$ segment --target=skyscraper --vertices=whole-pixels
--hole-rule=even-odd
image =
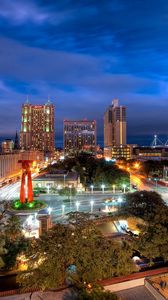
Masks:
[[[84,151],[95,152],[96,144],[96,121],[81,120],[79,121],[72,121],[64,120],[64,152],[67,153],[72,153],[77,152],[82,150]]]
[[[46,154],[49,153],[53,153],[54,149],[54,105],[48,100],[46,104],[44,105],[33,105],[28,102],[22,105],[22,119],[21,124],[20,141],[21,149],[28,150],[38,150],[42,151]]]
[[[126,107],[124,106],[119,106],[118,99],[114,99],[112,102],[112,105],[109,106],[104,115],[104,146],[107,147],[126,145]]]

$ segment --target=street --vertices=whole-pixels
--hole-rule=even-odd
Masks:
[[[155,191],[160,194],[163,199],[166,203],[168,206],[168,187],[165,187],[158,184],[157,182],[155,183],[151,181],[147,181],[147,179],[142,175],[136,173],[130,172],[130,176],[131,184],[133,184],[137,185],[137,190],[144,190],[151,191]]]
[[[118,192],[114,194],[113,191],[107,192],[109,191],[101,192],[103,191],[96,192],[98,191],[89,192],[85,192],[82,194],[77,194],[76,196],[67,198],[54,194],[41,194],[39,198],[35,198],[46,201],[47,206],[51,208],[51,213],[53,222],[56,222],[57,218],[62,216],[63,218],[66,213],[69,213],[70,211],[89,212],[98,212],[102,211],[109,212],[118,205],[122,202],[123,194]],[[157,183],[156,184],[150,181],[147,182],[146,178],[142,175],[136,173],[130,172],[131,185],[136,185],[138,190],[156,191],[160,193],[166,203],[168,204],[168,188],[161,186]],[[20,182],[15,182],[17,183],[12,183],[0,188],[0,200],[11,200],[15,199],[19,197]],[[112,197],[113,203],[110,204],[106,203],[106,199],[111,199]]]
[[[12,200],[18,198],[19,198],[20,181],[6,185],[5,186],[0,188],[0,201],[5,200]]]
[[[119,203],[122,199],[122,194],[104,193],[104,195],[101,191],[99,194],[89,194],[81,195],[79,194],[72,198],[67,200],[63,197],[58,195],[53,195],[49,194],[41,195],[39,199],[44,200],[47,202],[48,207],[51,207],[52,209],[51,213],[53,221],[56,220],[57,217],[61,215],[63,216],[67,213],[71,211],[88,212],[97,212],[101,211],[106,208],[106,206],[105,201],[110,198],[114,198],[112,199],[115,200],[114,205],[115,207],[118,203],[118,199],[120,200]]]

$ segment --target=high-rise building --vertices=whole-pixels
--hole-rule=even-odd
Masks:
[[[94,152],[95,152],[96,144],[96,121],[81,120],[79,121],[72,121],[64,120],[64,153],[73,153],[81,151]]]
[[[22,105],[22,119],[21,124],[20,143],[21,149],[28,150],[38,150],[42,151],[46,154],[50,154],[54,152],[54,144],[55,146],[54,137],[54,105],[48,100],[46,104],[44,105],[33,105],[28,102]]]
[[[114,99],[112,102],[112,105],[109,106],[104,115],[104,146],[107,147],[126,145],[126,107],[124,106],[119,106],[118,99]]]

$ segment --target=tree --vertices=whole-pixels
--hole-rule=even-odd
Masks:
[[[28,266],[28,271],[19,275],[17,280],[25,287],[39,288],[42,289],[53,288],[62,285],[66,282],[81,289],[85,288],[86,284],[93,284],[99,280],[128,273],[134,270],[134,266],[130,257],[130,251],[112,240],[105,239],[95,226],[83,213],[80,219],[78,213],[71,216],[69,225],[64,225],[58,224],[48,231],[46,235],[37,240],[33,240],[33,241],[27,252]]]
[[[0,269],[1,269],[5,266],[4,257],[4,256],[7,252],[7,251],[5,247],[5,239],[1,237],[0,238]]]
[[[151,263],[154,258],[162,257],[166,262],[168,259],[168,222],[167,220],[168,208],[158,193],[154,192],[141,191],[126,195],[126,200],[124,204],[121,208],[119,213],[123,214],[127,216],[134,216],[143,219],[143,223],[139,224],[140,232],[138,238],[132,238],[132,248],[140,252],[140,255],[150,259]]]
[[[117,300],[119,299],[118,296],[108,291],[105,291],[102,287],[95,285],[97,286],[93,286],[89,285],[89,287],[87,287],[84,289],[78,290],[80,289],[72,288],[64,295],[63,300],[99,300],[97,299],[106,300]]]
[[[5,232],[4,230],[6,238],[8,238],[10,240],[16,240],[17,238],[22,236],[22,231],[19,218],[17,216],[13,215],[8,219],[7,224],[5,227]]]
[[[45,169],[51,173],[54,172],[59,169],[63,169],[69,171],[75,170],[75,171],[79,173],[81,182],[85,187],[90,187],[91,184],[93,184],[99,188],[103,182],[107,187],[112,187],[112,184],[116,184],[119,188],[120,187],[124,184],[128,184],[129,186],[129,173],[119,169],[113,162],[108,162],[108,163],[103,159],[98,159],[89,154],[83,153],[81,153],[72,158],[66,158],[64,161],[48,167]]]
[[[167,161],[155,161],[150,160],[143,162],[143,171],[147,177],[150,176],[154,177],[152,176],[155,174],[156,174],[162,177],[163,175],[163,169],[164,165],[167,165]]]
[[[98,290],[94,290],[90,292],[88,292],[85,290],[84,290],[80,293],[79,294],[77,299],[80,300],[95,300],[99,299],[104,300],[117,300],[119,299],[118,296],[108,291],[104,291],[100,290],[96,289]]]
[[[168,261],[168,227],[164,226],[159,223],[158,223],[154,225],[156,226],[150,225],[146,226],[142,232],[140,233],[139,238],[134,241],[133,245],[134,249],[138,250],[141,254],[141,255],[146,257],[150,259],[151,263],[154,258],[162,258],[166,261]]]
[[[0,268],[3,268],[2,267],[6,270],[12,269],[12,268],[16,266],[16,264],[17,256],[27,249],[28,244],[28,240],[23,237],[19,219],[18,217],[13,215],[9,217],[5,209],[3,212],[1,216],[3,215],[0,220],[0,230],[1,228],[0,237]]]
[[[146,221],[154,223],[160,222],[159,223],[167,221],[167,217],[168,209],[166,205],[161,197],[158,193],[151,191],[138,191],[136,192],[127,194],[125,197],[125,201],[122,206],[120,210],[120,213],[129,216],[135,216],[143,219]]]
[[[3,257],[4,262],[6,271],[7,270],[10,270],[16,267],[17,257],[23,253],[27,250],[29,244],[29,240],[23,237],[20,237],[15,240],[6,239],[6,241],[5,246],[8,250]]]
[[[65,187],[65,188],[59,190],[58,192],[60,196],[65,196],[69,198],[71,196],[75,196],[76,194],[76,189],[74,187],[70,188],[69,187]]]

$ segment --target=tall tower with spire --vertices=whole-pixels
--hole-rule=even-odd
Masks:
[[[18,134],[16,130],[16,132],[14,144],[14,150],[19,150],[20,148]]]
[[[47,154],[47,153],[52,154],[54,151],[55,145],[54,136],[55,138],[54,121],[54,105],[51,103],[49,97],[45,105],[33,105],[29,103],[28,98],[25,104],[22,105],[22,117],[21,124],[20,143],[21,149],[28,150],[38,150],[42,151]]]

